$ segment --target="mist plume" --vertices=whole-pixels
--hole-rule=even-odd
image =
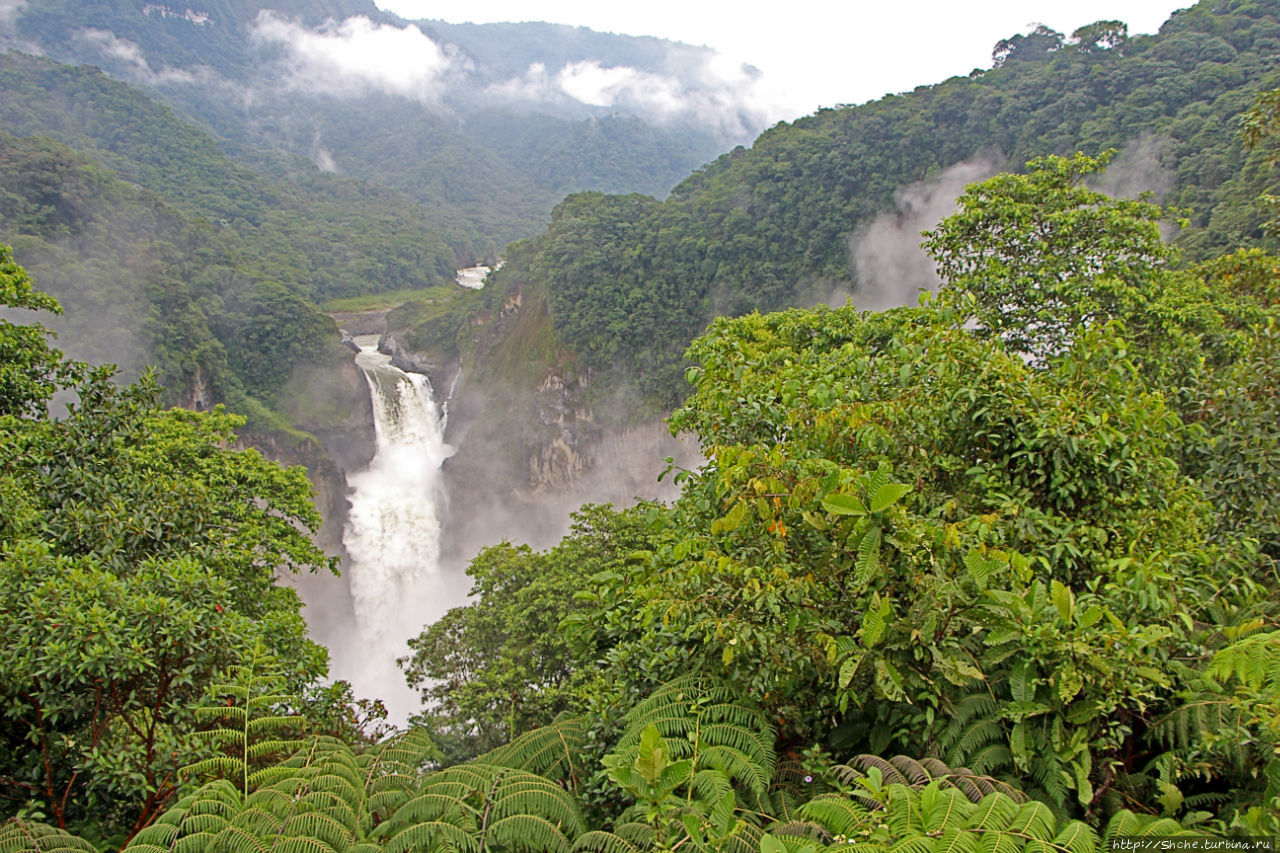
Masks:
[[[903,187],[896,192],[894,209],[878,216],[871,224],[860,229],[849,237],[850,265],[856,275],[857,289],[851,296],[859,309],[878,310],[916,304],[921,290],[935,290],[940,282],[934,263],[920,247],[922,232],[934,228],[944,218],[956,210],[956,200],[968,184],[991,177],[1005,167],[1004,159],[993,152],[987,152],[948,167],[932,178]]]

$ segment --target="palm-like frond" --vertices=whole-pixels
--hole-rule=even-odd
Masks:
[[[273,851],[297,850],[312,853],[369,853],[382,850],[369,834],[409,799],[420,784],[421,770],[437,754],[426,733],[409,731],[358,756],[343,742],[324,737],[313,737],[289,758],[255,774],[254,790],[246,798],[237,784],[227,780],[215,780],[179,801],[152,826],[140,833],[126,849],[132,853],[183,853]]]
[[[386,840],[386,850],[446,849],[463,851],[496,849],[524,851],[528,853],[568,853],[574,839],[586,830],[576,800],[562,787],[549,779],[518,769],[488,764],[472,763],[447,769],[426,778],[418,794],[401,806],[379,832]]]
[[[0,853],[96,853],[96,848],[88,842],[63,830],[40,823],[14,818],[0,824]]]
[[[972,802],[978,802],[991,792],[1001,792],[1016,802],[1026,801],[1025,794],[1002,780],[962,767],[952,767],[937,758],[914,759],[907,756],[897,756],[887,759],[878,756],[863,754],[855,757],[849,764],[832,768],[836,778],[847,785],[855,784],[873,768],[878,771],[884,784],[899,784],[919,789],[935,780],[956,789]]]
[[[564,781],[576,790],[583,763],[584,724],[579,718],[566,718],[522,734],[509,743],[477,758],[477,762],[520,769],[551,779]]]
[[[637,753],[642,733],[650,725],[657,727],[675,759],[695,759],[694,771],[708,766],[720,770],[732,781],[750,791],[758,805],[764,806],[776,765],[773,727],[761,712],[742,703],[732,689],[718,681],[689,677],[664,685],[632,709],[624,719],[625,730],[614,752],[615,764],[630,764]]]
[[[964,853],[981,850],[985,853],[1095,853],[1100,840],[1084,822],[1060,820],[1041,802],[1020,802],[1002,791],[993,790],[974,802],[963,789],[937,778],[918,788],[899,781],[876,786],[879,769],[869,779],[868,796],[857,798],[844,794],[823,794],[801,807],[800,812],[806,823],[773,827],[771,834],[793,838],[812,837],[816,831],[840,844],[842,853],[873,843],[897,851],[918,851],[922,853]],[[924,763],[905,764],[912,773]]]

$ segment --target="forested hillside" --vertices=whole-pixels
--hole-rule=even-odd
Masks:
[[[0,438],[12,463],[0,478],[4,624],[0,677],[9,729],[0,746],[0,791],[18,807],[0,832],[6,850],[517,850],[558,853],[694,849],[714,853],[985,849],[1094,852],[1118,836],[1262,837],[1280,832],[1280,608],[1277,421],[1280,258],[1243,249],[1182,270],[1159,228],[1167,212],[1146,201],[1115,200],[1082,186],[1105,162],[1083,155],[1044,158],[971,187],[926,243],[946,282],[926,304],[877,313],[825,308],[721,319],[691,347],[693,393],[670,422],[699,436],[707,464],[676,473],[683,491],[674,506],[584,507],[569,537],[545,553],[499,544],[471,563],[475,599],[422,632],[406,673],[432,704],[408,731],[385,736],[375,708],[316,681],[324,659],[300,638],[295,598],[269,583],[269,567],[322,567],[296,526],[314,523],[291,475],[224,449],[226,415],[158,411],[145,384],[124,391],[48,350],[40,329],[1,323]],[[6,305],[52,310],[5,252],[0,273]],[[42,411],[52,392],[74,386],[80,402],[60,421]]]
[[[98,71],[10,53],[0,60],[0,239],[0,354],[0,853],[61,851],[391,853],[1098,853],[1119,837],[1277,838],[1280,824],[1280,258],[1275,253],[1280,146],[1280,0],[1217,0],[1176,14],[1157,36],[1130,38],[1120,22],[1102,21],[1066,36],[1041,29],[999,43],[991,71],[778,126],[692,175],[666,198],[581,192],[562,200],[545,235],[509,245],[506,268],[481,292],[434,288],[457,256],[406,196],[331,174],[269,178],[224,154],[216,138]],[[267,422],[296,367],[328,357],[335,329],[315,300],[395,285],[419,295],[391,313],[413,347],[463,357],[474,379],[524,390],[569,376],[619,419],[667,410],[672,431],[696,435],[704,461],[667,470],[681,491],[671,505],[582,506],[564,540],[544,551],[502,542],[471,561],[472,599],[417,635],[402,668],[425,704],[404,731],[390,732],[378,701],[326,680],[326,651],[308,638],[299,597],[278,576],[334,568],[310,538],[320,522],[303,475],[234,446],[243,418],[202,404],[227,400]],[[938,287],[919,302],[880,310],[802,305],[835,292],[867,293],[857,250],[901,188],[982,158],[988,164],[922,242]],[[200,411],[167,407],[151,374],[131,382],[55,350],[43,325],[68,308],[68,338],[102,333],[94,358],[140,345]],[[476,512],[489,525],[509,508],[495,501]],[[473,428],[469,452],[498,455]]]
[[[325,298],[396,288],[421,288],[451,281],[457,259],[409,199],[389,191],[334,176],[315,176],[307,182],[273,182],[225,157],[212,139],[135,90],[90,68],[74,68],[19,54],[0,54],[0,115],[7,132],[0,133],[0,239],[8,240],[47,290],[63,301],[67,314],[54,323],[65,346],[78,357],[119,364],[134,378],[145,365],[155,365],[169,401],[196,407],[225,402],[253,417],[260,430],[290,427],[269,413],[279,405],[276,395],[299,364],[327,364],[340,353],[335,326],[314,305]]]
[[[1280,5],[1270,0],[1214,0],[1177,13],[1155,35],[1129,37],[1122,22],[1098,22],[1069,35],[1041,30],[1000,43],[994,68],[853,108],[833,109],[766,131],[750,149],[736,149],[688,177],[663,204],[627,197],[574,196],[557,207],[549,231],[514,256],[494,293],[526,287],[548,301],[552,326],[577,366],[606,374],[602,398],[620,386],[639,386],[648,407],[662,411],[680,397],[681,352],[713,316],[810,304],[859,292],[858,237],[893,204],[901,187],[939,177],[954,164],[982,159],[987,169],[1016,168],[1034,156],[1119,149],[1125,153],[1113,168],[1115,187],[1159,190],[1163,202],[1187,212],[1190,222],[1174,239],[1192,261],[1241,245],[1270,245],[1260,226],[1269,215],[1257,203],[1258,194],[1278,187],[1263,151],[1247,152],[1239,142],[1237,118],[1257,93],[1280,82]]]
[[[668,85],[694,102],[700,95],[699,70],[711,51],[654,39],[631,38],[551,25],[455,26],[437,22],[408,23],[364,0],[321,2],[277,0],[218,0],[180,9],[159,3],[65,0],[42,0],[18,9],[8,41],[16,50],[36,50],[57,61],[100,66],[116,78],[145,89],[212,133],[226,152],[272,178],[306,179],[317,170],[335,172],[408,194],[459,254],[493,252],[510,240],[538,233],[555,201],[571,190],[640,191],[662,195],[695,167],[762,129],[764,118],[741,111],[703,117],[691,108],[674,117],[657,116],[642,103],[579,101],[557,84],[557,75],[581,67],[615,69]],[[408,68],[389,80],[353,63],[353,52],[370,49],[399,56]],[[298,65],[315,52],[332,51],[330,59],[314,67]]]

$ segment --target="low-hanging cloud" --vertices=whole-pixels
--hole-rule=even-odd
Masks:
[[[7,27],[12,25],[16,20],[23,7],[26,5],[27,0],[0,0],[0,27]]]
[[[935,290],[940,282],[934,263],[919,245],[922,240],[921,232],[934,228],[941,220],[955,211],[957,198],[968,184],[988,178],[1000,171],[1004,164],[1003,158],[993,153],[986,153],[950,166],[933,178],[900,188],[895,195],[895,209],[879,216],[869,225],[856,231],[849,239],[851,265],[857,277],[858,287],[852,298],[860,309],[877,310],[915,304],[922,290]]]
[[[331,152],[323,146],[319,132],[314,135],[309,157],[319,170],[326,173],[335,174],[341,172]]]
[[[778,114],[778,107],[767,102],[760,86],[759,72],[712,51],[699,49],[697,57],[672,54],[669,70],[654,71],[619,65],[606,65],[594,59],[569,62],[553,72],[542,62],[532,63],[524,75],[488,87],[489,93],[507,100],[552,103],[575,102],[592,107],[624,110],[660,123],[683,121],[701,124],[731,137],[750,138]]]
[[[426,35],[415,25],[400,27],[374,23],[364,16],[329,22],[313,30],[264,10],[255,19],[250,32],[258,42],[283,46],[290,73],[287,86],[333,95],[352,95],[367,91],[378,91],[426,102],[439,100],[448,75],[462,65],[461,61]]]
[[[137,43],[117,36],[112,32],[100,29],[88,28],[75,33],[75,38],[96,48],[103,56],[117,61],[126,66],[133,77],[149,85],[161,85],[171,83],[193,83],[196,77],[188,71],[166,67],[157,70],[153,69]]]

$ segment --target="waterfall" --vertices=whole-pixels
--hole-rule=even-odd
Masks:
[[[394,660],[408,653],[407,640],[440,616],[456,593],[450,593],[438,567],[440,544],[440,467],[452,450],[443,442],[443,424],[427,376],[401,371],[390,364],[390,358],[363,341],[355,362],[365,373],[372,399],[377,450],[367,470],[349,477],[351,507],[343,539],[349,558],[348,576],[357,630],[347,648],[334,650],[334,673],[351,681],[357,695],[384,698],[392,722],[401,723],[418,705],[417,696],[407,686]]]

